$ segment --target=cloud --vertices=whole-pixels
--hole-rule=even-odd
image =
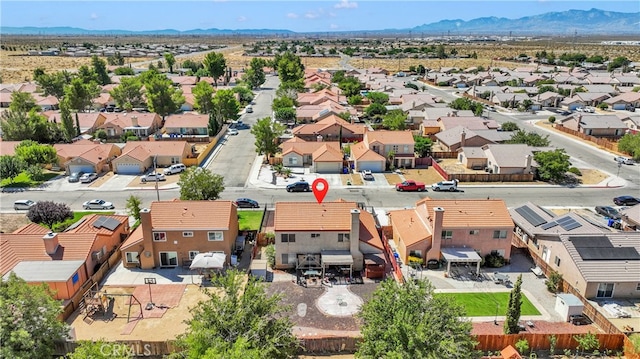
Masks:
[[[244,22],[248,19],[244,16],[239,16],[237,19],[238,22]]]
[[[340,2],[334,5],[334,8],[339,8],[337,9],[345,8],[343,9],[357,8],[358,6],[359,5],[355,2],[350,2],[347,0],[341,0]]]
[[[318,18],[320,15],[318,13],[312,12],[307,12],[304,16],[305,18],[312,19]]]
[[[90,20],[97,20],[99,18],[97,14],[95,13],[91,13],[90,16]]]
[[[338,29],[339,27],[339,25],[335,24],[330,24],[330,29]]]
[[[287,13],[287,18],[291,18],[294,19],[300,17],[297,14],[293,13]]]

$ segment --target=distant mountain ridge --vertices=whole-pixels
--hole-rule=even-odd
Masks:
[[[491,17],[476,18],[468,21],[460,20],[443,20],[433,23],[420,25],[412,28],[371,30],[364,31],[369,34],[379,34],[392,33],[396,34],[421,33],[427,35],[538,35],[605,35],[640,35],[640,12],[624,13],[594,9],[588,10],[571,10],[560,12],[553,12],[514,19]],[[282,29],[240,29],[236,30],[224,29],[196,29],[181,31],[172,29],[133,31],[116,29],[112,30],[90,30],[72,27],[9,27],[1,26],[0,33],[4,35],[84,35],[107,36],[157,35],[284,35],[305,34],[305,32],[298,32]],[[363,31],[355,31],[343,32],[330,32],[335,35],[343,33],[362,33]]]

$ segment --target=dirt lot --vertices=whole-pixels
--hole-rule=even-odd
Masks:
[[[24,213],[17,213],[13,214],[9,213],[3,213],[0,217],[0,232],[5,233],[10,233],[25,225],[31,223]]]
[[[434,169],[431,167],[427,169],[408,169],[403,171],[405,178],[425,183],[426,186],[430,186],[431,184],[436,183],[443,180],[442,176]]]

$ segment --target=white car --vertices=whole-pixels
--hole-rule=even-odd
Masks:
[[[629,165],[633,165],[635,163],[633,159],[628,157],[618,156],[614,158],[615,161],[621,164]]]
[[[374,176],[372,174],[371,170],[363,170],[362,172],[362,176],[364,180],[374,180]]]
[[[112,209],[116,208],[114,206],[111,202],[107,202],[101,199],[95,199],[83,203],[83,209],[88,210],[97,210]]]
[[[90,183],[97,179],[98,177],[97,173],[84,173],[79,179],[80,182],[83,183]]]
[[[31,207],[37,203],[31,200],[16,200],[14,203],[14,210],[29,210],[30,208]]]
[[[176,174],[180,173],[186,170],[186,166],[183,164],[181,163],[177,163],[179,164],[174,164],[167,168],[163,171],[165,175],[169,175]]]
[[[448,191],[453,192],[457,190],[457,188],[458,180],[453,179],[455,180],[451,181],[443,181],[436,183],[432,184],[431,187],[433,191]]]
[[[239,133],[237,129],[231,128],[233,129],[229,129],[228,132],[228,134],[231,136],[235,135],[239,135],[237,134]]]
[[[160,173],[151,173],[141,176],[141,182],[145,183],[148,182],[166,181],[164,174]]]

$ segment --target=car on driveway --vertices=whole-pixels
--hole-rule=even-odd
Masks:
[[[294,183],[293,183],[286,186],[287,193],[288,192],[310,192],[311,188],[308,182],[303,181],[299,181]]]
[[[260,207],[258,202],[254,200],[247,198],[238,198],[235,202],[238,208],[258,208]]]
[[[31,200],[16,200],[14,203],[14,210],[29,210],[30,208],[31,207],[37,203]]]
[[[640,198],[633,197],[628,195],[624,195],[626,196],[621,196],[613,198],[614,205],[615,204],[621,206],[632,206],[640,203]]]
[[[615,158],[613,159],[618,163],[628,165],[632,165],[634,164],[634,160],[631,158],[622,156],[613,157]]]
[[[603,216],[614,219],[620,219],[621,217],[619,212],[614,208],[610,206],[596,206],[595,209],[596,213],[597,213]]]
[[[97,173],[93,173],[86,173],[81,176],[79,180],[82,183],[90,183],[97,179],[98,177]]]
[[[68,182],[71,183],[79,182],[81,177],[84,175],[84,172],[74,172],[70,174],[68,178]]]
[[[83,209],[88,210],[96,210],[113,209],[115,208],[113,204],[110,202],[106,202],[105,200],[99,199],[92,199],[94,200],[87,201],[83,203]]]
[[[176,164],[173,164],[169,167],[165,169],[163,171],[165,175],[169,175],[176,174],[180,173],[186,170],[186,166],[184,164],[180,163]]]
[[[145,183],[147,182],[166,181],[166,176],[165,178],[164,174],[158,173],[151,173],[141,176],[141,182]]]
[[[371,171],[372,170],[364,170],[363,169],[362,174],[363,179],[369,181],[374,180],[374,177]]]

